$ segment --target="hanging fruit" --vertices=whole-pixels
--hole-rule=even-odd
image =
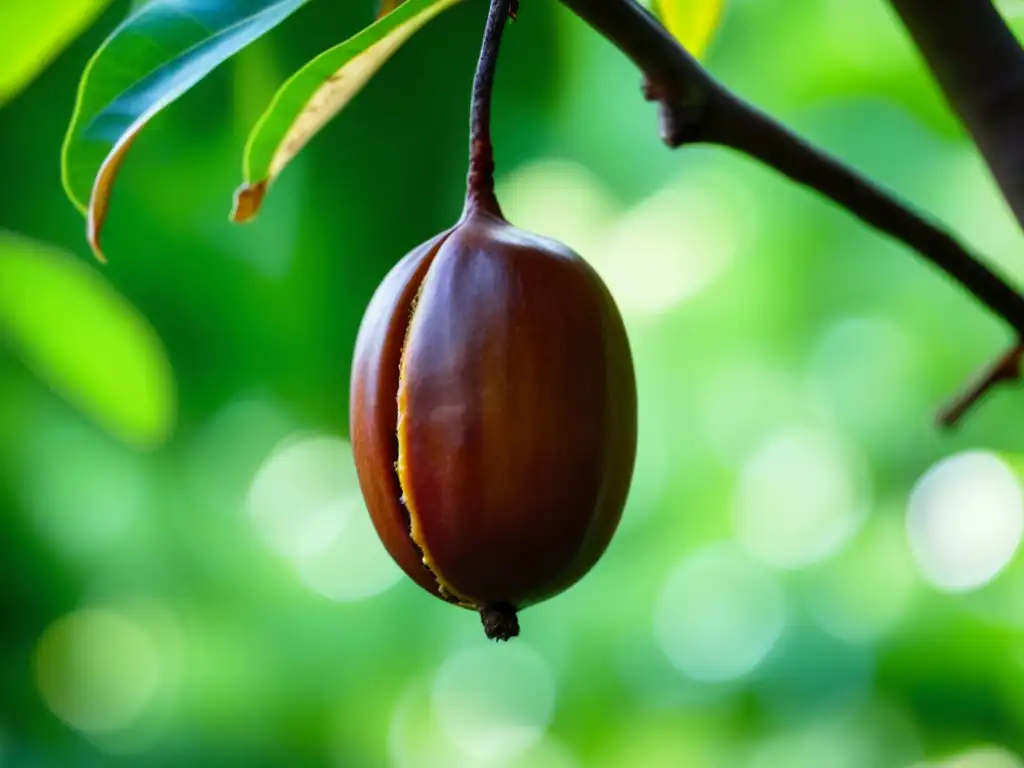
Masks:
[[[373,296],[359,330],[352,376],[350,425],[359,481],[377,532],[394,560],[425,590],[449,602],[479,611],[488,638],[505,640],[518,634],[518,611],[563,592],[584,576],[604,553],[620,521],[634,466],[637,416],[634,369],[624,324],[612,297],[597,273],[572,250],[553,240],[520,230],[505,221],[494,192],[490,115],[494,72],[504,27],[515,4],[507,0],[492,1],[472,94],[470,166],[464,210],[457,224],[413,250],[391,270]]]

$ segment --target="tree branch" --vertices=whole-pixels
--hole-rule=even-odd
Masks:
[[[644,74],[644,96],[659,103],[662,139],[672,147],[704,141],[734,148],[772,167],[789,178],[824,195],[872,227],[906,244],[946,273],[1014,329],[1018,338],[1024,338],[1024,297],[938,225],[927,220],[847,166],[796,135],[726,89],[677,43],[652,15],[633,0],[561,0],[567,6],[626,54]],[[958,409],[947,409],[945,423],[952,424],[992,386],[1008,377],[984,376]],[[891,0],[896,3],[938,6],[984,3],[988,0],[945,0],[940,4],[925,0]],[[990,99],[988,110],[996,103]]]
[[[972,137],[1020,224],[1024,228],[1024,52],[991,0],[889,0],[905,26],[940,87],[947,102]]]
[[[999,384],[1009,382],[1019,382],[1021,377],[1021,364],[1024,357],[1024,345],[1020,342],[1002,355],[999,359],[977,375],[974,380],[967,384],[962,392],[953,398],[950,403],[939,412],[937,421],[940,426],[949,427],[956,425],[969,409],[979,402],[986,394]]]
[[[949,233],[925,219],[851,169],[742,102],[733,101],[711,120],[713,126],[708,132],[715,142],[737,149],[763,162],[795,181],[823,193],[868,225],[902,242],[925,257],[959,283],[992,311],[1003,318],[1020,334],[1024,334],[1024,298],[1003,279],[971,254]]]

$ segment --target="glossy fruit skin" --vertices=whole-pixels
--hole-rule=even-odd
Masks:
[[[358,476],[375,528],[395,562],[425,590],[450,602],[477,609],[501,603],[519,610],[556,595],[576,583],[601,557],[617,528],[628,491],[635,459],[637,410],[634,370],[624,325],[612,297],[594,270],[563,244],[518,230],[494,214],[469,208],[457,225],[412,251],[390,271],[371,300],[359,332],[352,375],[350,426]]]

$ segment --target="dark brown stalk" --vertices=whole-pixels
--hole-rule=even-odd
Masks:
[[[1021,363],[1024,356],[1024,346],[1018,343],[966,385],[961,393],[955,396],[938,414],[937,422],[940,426],[948,428],[956,425],[969,410],[980,401],[994,388],[1000,384],[1021,381]]]
[[[518,0],[491,0],[479,58],[473,84],[470,119],[470,158],[467,185],[466,210],[478,208],[500,216],[500,208],[494,193],[494,157],[491,136],[491,109],[496,67],[505,26],[518,8]]]

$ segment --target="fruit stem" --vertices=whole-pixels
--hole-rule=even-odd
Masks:
[[[490,639],[495,640],[506,641],[513,637],[518,636],[520,631],[516,608],[508,603],[498,602],[488,604],[480,609],[480,613],[486,636]]]
[[[496,66],[505,25],[518,6],[518,0],[490,0],[490,6],[483,37],[482,45],[473,84],[470,120],[470,154],[465,211],[480,209],[497,216],[502,215],[494,192],[494,160],[491,136],[491,105]]]

